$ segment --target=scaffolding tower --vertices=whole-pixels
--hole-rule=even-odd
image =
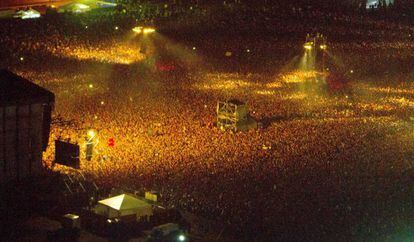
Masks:
[[[228,101],[223,102],[219,101],[217,104],[217,127],[223,130],[242,131],[246,131],[250,129],[257,129],[257,123],[249,114],[248,109],[246,104],[238,100],[233,99]]]

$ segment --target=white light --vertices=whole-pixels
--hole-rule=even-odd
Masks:
[[[92,130],[88,130],[87,134],[89,138],[94,138],[96,134],[94,130],[90,129]]]
[[[115,30],[118,30],[120,28],[117,26],[115,26]]]
[[[196,50],[196,47],[191,48],[194,50]]]
[[[20,59],[19,57],[20,61],[24,61],[24,57],[20,57]]]
[[[183,235],[179,235],[178,238],[179,241],[185,241],[186,237]]]
[[[104,101],[101,101],[101,105],[104,105],[105,104]]]
[[[41,16],[40,13],[33,10],[29,10],[24,12],[23,12],[21,17],[22,19],[26,19],[39,18]]]
[[[93,88],[93,84],[89,84],[89,86],[88,84],[89,88]]]

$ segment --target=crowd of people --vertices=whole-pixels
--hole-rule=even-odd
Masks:
[[[105,21],[101,24],[86,20],[69,22],[68,18],[43,19],[27,22],[6,21],[0,25],[0,41],[1,65],[56,93],[54,120],[67,120],[53,123],[48,151],[44,154],[45,166],[53,164],[55,139],[69,139],[80,144],[83,152],[88,129],[98,132],[92,161],[85,160],[82,152],[81,169],[102,188],[123,187],[135,190],[155,190],[159,192],[161,202],[169,207],[176,207],[209,218],[238,233],[240,237],[299,239],[305,235],[320,238],[327,236],[382,236],[382,226],[395,226],[410,213],[396,213],[410,208],[410,203],[399,203],[397,210],[389,210],[389,202],[410,201],[404,182],[409,176],[406,172],[411,169],[412,133],[409,120],[400,118],[411,110],[412,88],[410,72],[395,72],[406,70],[399,65],[411,61],[413,45],[410,41],[410,27],[342,15],[326,16],[322,13],[296,10],[282,17],[291,19],[284,22],[274,16],[256,15],[256,20],[244,20],[242,14],[233,18],[216,20],[226,26],[236,26],[248,29],[269,18],[266,30],[275,32],[271,37],[234,35],[219,38],[213,33],[190,37],[156,34],[151,37],[157,52],[168,51],[182,63],[190,65],[187,60],[196,60],[197,65],[180,71],[161,71],[154,67],[151,54],[138,51],[142,46],[129,30],[136,22],[109,24]],[[311,27],[322,23],[332,41],[328,53],[331,67],[345,71],[352,89],[350,96],[336,95],[320,88],[314,89],[307,81],[312,74],[295,69],[302,53],[302,42],[306,32],[320,31],[322,27]],[[263,125],[261,129],[244,132],[224,132],[215,127],[217,102],[234,98],[247,102],[252,117]],[[65,167],[55,166],[56,171],[69,172]],[[300,17],[309,20],[306,24],[299,22]],[[107,145],[111,138],[115,145]],[[183,26],[180,19],[175,25]],[[377,215],[377,221],[369,221]]]

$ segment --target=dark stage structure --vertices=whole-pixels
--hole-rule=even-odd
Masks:
[[[43,171],[42,158],[42,152],[46,150],[48,143],[51,121],[51,114],[55,100],[55,95],[51,92],[7,70],[0,70],[0,180],[17,179],[39,174]]]

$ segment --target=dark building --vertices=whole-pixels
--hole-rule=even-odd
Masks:
[[[55,97],[53,93],[33,83],[6,70],[0,70],[0,180],[22,178],[41,173],[43,169],[42,162],[42,152],[46,150],[49,138],[51,118],[51,113],[54,103]]]

